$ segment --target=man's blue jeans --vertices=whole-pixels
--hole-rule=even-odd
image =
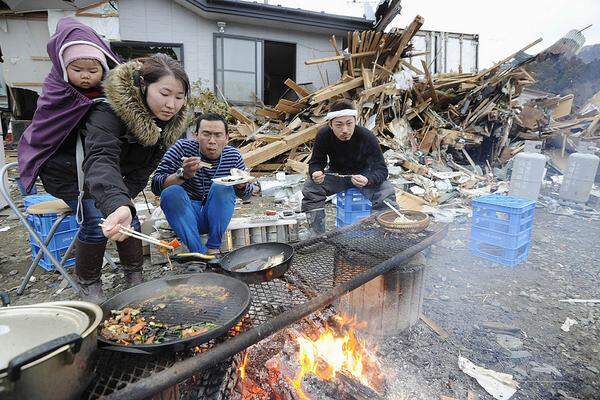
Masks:
[[[206,253],[207,249],[220,249],[222,238],[228,226],[234,211],[235,201],[235,188],[212,184],[205,205],[199,201],[191,200],[184,188],[179,185],[171,185],[163,190],[160,197],[160,204],[167,220],[181,241],[186,245],[190,252]],[[201,241],[200,235],[209,234],[205,246]]]

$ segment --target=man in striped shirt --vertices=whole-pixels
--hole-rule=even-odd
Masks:
[[[220,115],[210,113],[199,116],[196,123],[196,140],[180,139],[167,151],[158,166],[152,180],[152,192],[161,197],[160,205],[171,227],[191,252],[214,254],[219,252],[223,235],[227,228],[234,211],[236,196],[246,200],[252,195],[252,185],[243,183],[233,187],[213,184],[212,178],[229,176],[231,168],[245,169],[245,165],[239,150],[226,144],[229,140],[227,121]],[[201,234],[209,234],[205,246],[200,238]]]

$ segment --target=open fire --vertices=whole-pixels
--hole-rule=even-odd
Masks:
[[[293,328],[286,331],[286,342],[280,351],[264,363],[254,364],[249,350],[245,355],[239,369],[242,399],[274,398],[272,399],[292,398],[302,400],[320,399],[311,392],[322,390],[327,392],[346,391],[370,391],[379,394],[385,391],[385,384],[380,364],[367,343],[356,335],[357,322],[337,315],[329,319],[331,323],[313,323],[301,332]],[[253,379],[247,375],[249,362],[255,368],[266,367],[268,374],[253,374]],[[312,386],[322,387],[316,389]]]

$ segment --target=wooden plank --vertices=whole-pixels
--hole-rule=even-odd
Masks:
[[[329,87],[328,90],[321,93],[312,97],[310,104],[315,104],[329,99],[343,93],[356,88],[363,84],[363,77],[359,77],[347,82]]]
[[[423,314],[420,314],[420,319],[431,328],[434,332],[438,334],[442,340],[446,340],[449,336],[448,332],[446,331],[434,321],[430,319],[430,318]]]
[[[398,63],[401,58],[402,53],[411,40],[424,23],[424,18],[419,15],[417,15],[411,23],[403,32],[397,49],[395,55],[389,56],[384,65],[388,70],[393,71],[396,67]],[[384,72],[384,78],[386,75]]]
[[[424,136],[419,147],[422,151],[426,153],[426,154],[430,152],[433,144],[437,136],[437,130],[438,129],[434,128],[433,129],[429,129]]]
[[[360,52],[347,55],[341,55],[321,58],[315,59],[306,60],[305,63],[306,65],[310,65],[328,62],[339,61],[347,59],[353,59],[370,56],[375,55],[378,51],[367,51],[365,52]]]
[[[276,106],[274,108],[275,110],[292,114],[297,114],[303,109],[300,107],[295,103],[284,99],[280,99]]]
[[[288,87],[296,92],[299,97],[302,98],[310,95],[310,92],[301,86],[296,83],[292,80],[288,78],[284,83]]]
[[[415,67],[411,64],[401,59],[400,62],[401,65],[409,69],[414,72],[418,75],[424,75],[424,72]]]
[[[433,83],[431,75],[426,62],[425,60],[421,60],[422,65],[425,76],[431,91],[432,91],[432,98],[435,103],[438,103],[439,99],[436,92],[435,87]]]
[[[303,174],[307,174],[309,169],[309,167],[307,163],[302,162],[290,159],[287,160],[286,166],[288,167],[295,172]]]
[[[475,134],[469,132],[465,132],[447,129],[439,129],[438,132],[439,135],[442,139],[441,143],[448,145],[454,145],[459,138],[463,138],[465,141],[476,144],[480,144],[483,140],[483,136]]]
[[[369,89],[372,88],[372,83],[371,70],[369,69],[365,69],[364,65],[361,65],[361,68],[363,80],[363,84],[365,89]]]
[[[395,86],[394,82],[389,82],[384,84],[364,90],[360,93],[360,96],[364,98],[380,94],[386,90],[395,88]]]
[[[337,41],[335,35],[332,35],[329,40],[331,44],[335,51],[337,57],[341,55],[341,53],[337,46]],[[339,66],[341,72],[343,69],[343,61],[338,61]]]
[[[318,130],[327,123],[325,122],[321,122],[286,137],[284,140],[268,144],[257,149],[246,153],[243,157],[247,167],[253,167],[266,161],[267,161],[308,141],[314,139]]]
[[[300,118],[299,117],[295,117],[281,132],[282,135],[286,135],[290,133],[294,130],[301,126],[302,122]]]
[[[254,121],[247,117],[240,111],[234,107],[230,107],[229,110],[230,114],[238,121],[251,126],[254,126]]]
[[[282,117],[283,113],[277,110],[270,108],[257,108],[256,110],[256,114],[267,118],[274,119],[279,119]]]
[[[377,23],[374,30],[380,31],[384,31],[385,29],[400,12],[402,7],[401,6],[401,0],[392,0],[389,4],[385,14],[381,18]]]

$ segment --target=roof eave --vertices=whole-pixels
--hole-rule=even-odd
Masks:
[[[206,13],[219,14],[282,22],[313,27],[329,28],[333,31],[367,30],[372,29],[374,21],[361,18],[349,17],[277,6],[256,3],[236,2],[229,0],[181,0],[189,4]]]

